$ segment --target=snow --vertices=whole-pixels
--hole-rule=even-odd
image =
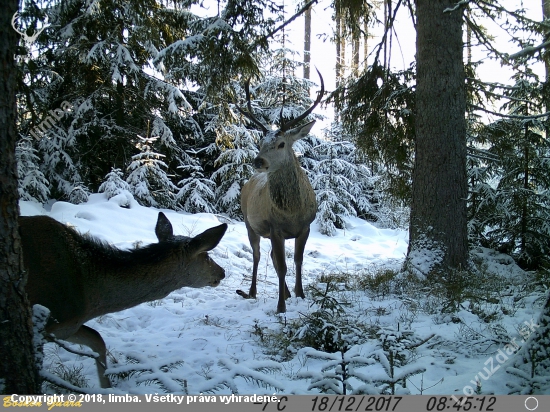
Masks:
[[[304,254],[304,284],[307,296],[305,300],[293,297],[287,301],[287,314],[275,314],[278,294],[276,274],[269,259],[270,245],[268,240],[262,239],[257,300],[245,300],[234,292],[238,289],[248,290],[251,274],[252,256],[244,223],[230,220],[226,217],[207,213],[192,214],[162,210],[172,223],[176,235],[193,236],[222,222],[230,223],[226,235],[209,255],[225,269],[226,277],[217,288],[184,288],[174,291],[162,300],[145,303],[121,312],[105,315],[86,323],[101,333],[110,353],[107,373],[125,373],[126,377],[113,379],[115,393],[149,394],[162,392],[179,393],[301,394],[317,393],[315,382],[323,382],[339,369],[326,363],[339,359],[340,354],[321,356],[314,349],[300,349],[288,359],[269,354],[254,331],[276,329],[311,311],[312,298],[307,292],[307,286],[318,284],[320,276],[335,273],[359,274],[363,270],[375,267],[400,268],[407,250],[407,234],[404,230],[378,228],[363,220],[350,216],[346,230],[340,230],[332,237],[321,235],[314,223]],[[467,304],[454,316],[431,316],[412,309],[395,297],[370,298],[363,293],[353,295],[354,314],[364,322],[385,327],[385,337],[406,336],[406,340],[390,341],[389,345],[411,345],[435,335],[414,349],[416,353],[411,362],[396,369],[400,375],[413,374],[407,387],[412,393],[461,395],[483,368],[484,362],[506,344],[478,347],[452,346],[464,332],[465,325],[473,332],[483,333],[485,325],[468,308]],[[44,207],[29,201],[20,201],[21,215],[47,215],[61,222],[122,249],[157,242],[154,230],[159,209],[142,207],[126,191],[109,200],[104,193],[90,195],[88,202],[77,205],[59,201]],[[380,340],[364,338],[366,342],[351,346],[344,356],[355,365],[350,370],[357,380],[351,383],[360,390],[373,387],[362,379],[387,376]],[[51,370],[61,363],[67,367],[81,368],[91,392],[101,392],[93,360],[67,352],[49,342],[45,347],[45,365],[51,368],[43,374],[55,381]],[[512,316],[499,321],[513,337],[518,335],[513,328],[537,317],[540,309],[526,304]],[[495,374],[482,382],[483,393],[508,394],[506,382],[517,378],[505,374],[505,368],[512,364],[505,363]],[[516,270],[515,265],[504,257],[486,250],[477,250],[478,254],[488,259],[492,268],[499,271]],[[286,243],[288,269],[287,282],[292,292],[294,283],[292,258],[293,240]],[[449,346],[429,344],[447,342]],[[457,316],[463,323],[456,323]]]

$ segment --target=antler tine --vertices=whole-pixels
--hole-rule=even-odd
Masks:
[[[315,68],[320,78],[321,88],[318,94],[317,98],[311,107],[299,116],[285,124],[281,124],[281,131],[286,131],[293,127],[308,116],[316,107],[321,101],[324,94],[324,82],[321,74],[317,68]]]
[[[26,33],[19,31],[16,27],[15,22],[19,16],[19,12],[16,12],[12,17],[11,23],[13,28],[16,32],[22,36],[26,35]]]
[[[252,114],[253,113],[250,98],[250,91],[249,89],[250,79],[248,79],[245,84],[245,92],[247,103],[248,112],[244,111],[239,105],[235,104],[238,111],[250,120],[259,127],[265,133],[269,132],[268,131],[267,127]]]

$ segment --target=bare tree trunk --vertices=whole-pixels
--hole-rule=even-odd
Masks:
[[[352,44],[352,54],[351,67],[353,76],[357,76],[359,64],[360,57],[359,53],[360,47],[360,38],[358,33],[353,35]]]
[[[363,50],[364,68],[366,69],[368,66],[367,60],[368,52],[368,20],[369,19],[365,18],[363,24],[363,33],[364,31],[363,40]]]
[[[468,263],[467,221],[466,206],[467,192],[465,98],[465,78],[463,61],[462,8],[449,12],[443,12],[448,8],[454,8],[456,0],[417,0],[417,59],[415,164],[413,174],[409,248],[406,263],[424,273],[449,268],[466,268]],[[418,266],[430,256],[431,266]]]
[[[310,73],[311,51],[311,24],[312,14],[311,8],[307,9],[304,15],[305,17],[304,40],[304,56],[303,77],[306,79],[310,79]]]
[[[342,16],[340,16],[340,34],[339,38],[340,46],[340,58],[339,56],[340,64],[340,80],[342,81],[345,75],[346,61],[346,41],[344,33],[344,22]]]
[[[0,77],[0,227],[0,393],[11,394],[15,393],[24,394],[40,393],[40,381],[35,361],[32,342],[33,328],[30,307],[24,288],[26,283],[26,274],[24,270],[18,224],[18,213],[17,174],[15,158],[16,130],[16,70],[14,59],[18,38],[10,23],[12,16],[18,9],[18,0],[6,0],[0,12]]]

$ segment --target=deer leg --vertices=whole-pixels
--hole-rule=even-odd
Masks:
[[[297,297],[306,298],[303,291],[302,280],[302,268],[303,256],[305,248],[306,243],[309,236],[310,231],[309,226],[300,236],[295,239],[295,246],[294,259],[296,270],[296,274],[295,293]]]
[[[95,360],[100,384],[102,388],[110,388],[111,384],[109,379],[105,374],[107,364],[106,353],[107,352],[105,342],[99,333],[95,330],[89,327],[82,325],[74,334],[65,340],[70,342],[87,346],[94,352],[99,353]]]
[[[257,273],[259,264],[260,256],[260,236],[258,236],[246,222],[247,231],[250,244],[252,248],[253,254],[253,269],[251,286],[248,294],[241,290],[237,290],[236,293],[246,299],[251,299],[256,298],[257,290]]]
[[[287,299],[291,297],[291,294],[286,283],[286,274],[285,277],[285,283],[284,287],[285,295],[284,294],[285,299]],[[277,268],[277,263],[275,259],[274,258],[273,251],[273,247],[270,254],[276,273],[280,273],[279,272]],[[286,265],[285,267],[285,274],[286,272]]]
[[[273,263],[279,279],[279,296],[277,308],[277,313],[282,313],[286,312],[286,305],[285,301],[290,295],[285,280],[287,269],[285,256],[284,241],[285,241],[284,237],[277,234],[272,230],[270,235],[272,247],[272,251],[271,254]]]

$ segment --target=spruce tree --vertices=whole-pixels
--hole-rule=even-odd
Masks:
[[[33,148],[31,139],[27,138],[19,139],[15,152],[17,165],[18,179],[18,191],[20,200],[34,201],[40,203],[45,203],[49,197],[49,183],[38,167],[39,159],[36,154],[37,150]]]
[[[154,151],[152,146],[158,137],[146,137],[137,136],[142,141],[137,145],[141,152],[132,157],[132,162],[128,168],[128,176],[126,180],[129,186],[130,191],[138,202],[144,206],[164,208],[174,208],[176,204],[175,199],[175,192],[177,188],[168,177],[165,170],[167,167],[166,163],[162,160],[165,156]]]

